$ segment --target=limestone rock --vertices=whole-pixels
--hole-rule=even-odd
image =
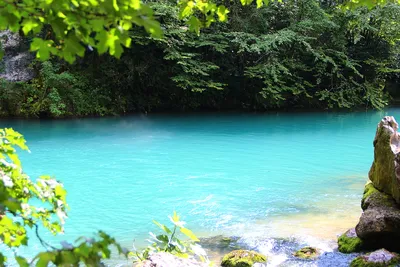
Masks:
[[[363,245],[369,248],[382,248],[382,247],[396,251],[400,251],[400,231],[400,209],[394,199],[388,195],[378,190],[370,183],[366,185],[362,202],[362,207],[364,211],[356,228],[355,227],[357,236],[363,241]]]
[[[267,257],[259,253],[254,251],[244,250],[235,250],[225,255],[222,260],[221,266],[224,267],[252,267],[254,264],[259,263],[266,263],[267,259]],[[257,265],[260,266],[260,264]]]
[[[400,203],[400,135],[397,131],[399,126],[393,116],[385,116],[378,125],[374,141],[374,160],[369,173],[369,177],[375,188],[393,197],[397,203]]]
[[[363,250],[364,246],[363,242],[357,235],[355,228],[352,228],[347,231],[342,235],[339,237],[338,242],[338,250],[343,253],[348,253],[359,252]]]
[[[8,29],[4,31],[0,31],[0,38],[1,46],[5,53],[0,63],[0,77],[12,82],[23,81],[27,81],[33,78],[34,74],[33,70],[29,68],[29,64],[33,61],[34,57],[29,51],[29,46],[27,43],[26,39],[22,38],[19,34],[10,32]]]
[[[209,266],[205,263],[202,263],[197,261],[193,259],[180,258],[174,255],[164,252],[159,252],[152,255],[146,260],[136,265],[136,267],[179,267],[204,267]]]
[[[399,266],[400,260],[400,258],[398,254],[390,252],[384,249],[382,249],[360,256],[356,258],[351,262],[350,267],[392,267]]]
[[[320,254],[320,252],[318,249],[311,247],[307,246],[307,247],[302,248],[294,253],[293,255],[296,257],[303,259],[313,259],[317,258]]]

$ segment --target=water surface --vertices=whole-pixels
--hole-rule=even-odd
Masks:
[[[32,153],[21,154],[24,169],[32,178],[46,173],[62,181],[67,189],[70,209],[64,235],[58,238],[45,236],[54,243],[66,239],[71,241],[82,235],[91,235],[100,228],[114,236],[127,247],[131,247],[134,240],[140,246],[150,231],[157,231],[152,224],[153,219],[168,223],[167,216],[175,210],[188,222],[187,226],[202,237],[220,234],[242,236],[250,243],[257,237],[297,237],[308,243],[331,248],[332,240],[345,229],[355,225],[360,214],[360,199],[373,157],[372,143],[377,123],[385,114],[400,117],[400,109],[391,109],[384,111],[341,113],[290,113],[242,114],[164,115],[132,116],[127,117],[44,121],[0,121],[0,127],[12,127],[24,134]],[[32,254],[42,249],[36,239],[31,239],[35,245],[25,253]]]

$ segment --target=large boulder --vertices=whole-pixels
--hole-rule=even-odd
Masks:
[[[171,267],[175,266],[184,267],[206,267],[209,266],[205,263],[199,262],[193,259],[181,258],[178,257],[174,255],[164,252],[159,252],[154,254],[153,254],[146,260],[136,265],[136,267]]]
[[[362,207],[364,211],[361,216],[359,222],[355,228],[357,237],[359,237],[362,241],[362,247],[372,248],[374,249],[383,247],[391,250],[400,251],[400,231],[400,210],[398,205],[392,197],[376,189],[372,183],[368,183],[365,187],[364,195],[362,201]]]
[[[393,116],[385,116],[378,125],[373,145],[374,145],[374,160],[369,173],[369,178],[372,182],[375,188],[393,197],[397,203],[400,203],[400,135],[397,131],[399,126]]]

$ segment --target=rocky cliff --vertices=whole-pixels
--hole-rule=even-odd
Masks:
[[[12,82],[21,81],[26,81],[32,79],[34,76],[34,72],[29,66],[33,59],[33,55],[29,54],[29,47],[26,41],[20,36],[7,30],[8,31],[0,31],[0,36],[1,48],[4,52],[4,56],[0,62],[0,77]]]

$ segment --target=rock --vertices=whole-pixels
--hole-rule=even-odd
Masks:
[[[384,248],[398,252],[400,251],[400,242],[396,241],[400,239],[400,138],[400,133],[398,133],[398,125],[394,117],[387,116],[382,119],[378,125],[374,141],[374,160],[369,173],[370,182],[366,184],[361,204],[363,212],[355,229],[356,235],[352,232],[341,236],[338,241],[339,245],[339,250],[343,252],[355,252],[364,249],[375,249]]]
[[[197,261],[194,259],[180,258],[174,255],[164,252],[160,252],[153,254],[146,260],[142,262],[137,264],[136,267],[175,267],[173,266],[180,267],[204,267],[209,266],[205,263],[202,263]]]
[[[390,252],[384,249],[379,249],[379,250],[360,256],[356,258],[351,262],[350,267],[391,267],[398,266],[400,263],[400,258],[398,254]]]
[[[400,239],[400,210],[394,199],[388,195],[379,191],[370,183],[366,185],[362,202],[362,207],[364,210],[356,227],[356,234],[363,242],[363,246],[374,249],[380,248],[384,248],[396,251],[400,251],[400,242],[397,241]]]
[[[357,235],[355,228],[352,228],[347,231],[342,235],[339,237],[338,242],[338,250],[343,253],[349,253],[358,252],[362,251],[364,246],[362,241]]]
[[[393,116],[385,116],[378,125],[373,145],[374,145],[374,160],[369,173],[369,178],[372,182],[375,188],[393,197],[397,203],[400,203],[400,135],[397,131],[399,126]]]
[[[361,206],[364,211],[368,209],[390,207],[397,208],[397,205],[398,206],[394,200],[390,195],[383,193],[376,189],[372,183],[368,182],[365,186],[365,187],[361,203]]]
[[[267,257],[259,253],[254,251],[244,250],[235,250],[225,255],[222,260],[221,266],[224,267],[251,267],[255,264],[258,263],[266,263],[267,259]],[[259,264],[257,265],[260,266]]]
[[[307,246],[307,247],[302,248],[294,253],[293,255],[296,257],[303,259],[313,259],[317,258],[320,254],[320,252],[315,248]]]
[[[1,62],[0,67],[0,77],[12,82],[23,81],[27,81],[33,78],[34,74],[33,70],[29,68],[29,64],[33,61],[34,57],[29,51],[29,47],[27,39],[22,38],[19,34],[10,32],[8,29],[4,31],[0,31],[0,36],[1,46],[5,53]]]

